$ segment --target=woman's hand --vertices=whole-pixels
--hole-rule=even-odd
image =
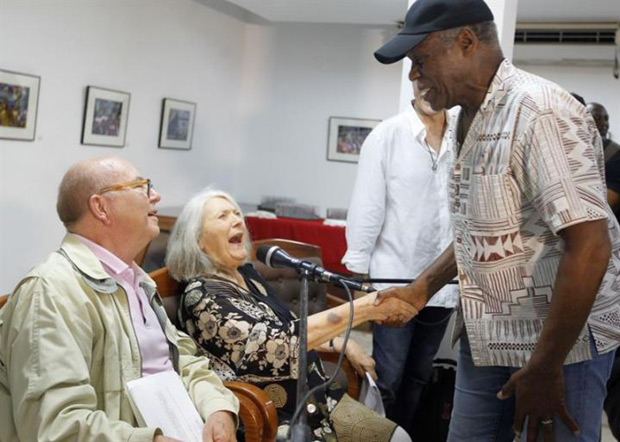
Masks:
[[[372,306],[371,319],[381,324],[400,326],[405,324],[418,314],[418,309],[409,303],[402,300],[396,297],[385,297],[378,306],[375,302],[378,293],[378,291],[365,296]]]
[[[355,341],[349,338],[345,352],[346,357],[357,372],[362,378],[365,378],[365,373],[368,372],[374,380],[377,380],[377,375],[375,369],[376,364],[373,358],[364,351],[364,349]]]

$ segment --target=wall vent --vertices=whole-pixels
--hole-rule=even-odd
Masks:
[[[528,47],[534,52],[538,49],[548,47],[547,45],[561,46],[551,52],[546,52],[542,58],[535,58],[531,53],[523,61],[530,64],[542,63],[547,64],[585,66],[593,66],[602,64],[610,64],[612,68],[612,74],[616,79],[620,79],[620,22],[579,23],[552,23],[522,22],[516,24],[515,44]],[[578,46],[588,46],[592,48],[581,53],[599,53],[611,49],[610,56],[607,61],[588,57],[586,59],[570,57],[557,59],[557,55]]]
[[[515,43],[520,44],[581,44],[604,45],[615,45],[620,28],[620,23],[517,23],[515,35]]]

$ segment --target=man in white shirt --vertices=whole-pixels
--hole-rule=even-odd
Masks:
[[[348,214],[346,233],[348,248],[342,262],[355,274],[369,274],[372,278],[395,279],[413,279],[453,241],[448,204],[448,172],[455,155],[443,141],[448,125],[449,117],[446,111],[434,111],[420,96],[418,85],[413,82],[415,100],[404,112],[381,123],[367,138],[362,149],[358,169],[358,174]],[[411,434],[413,419],[423,388],[431,376],[433,360],[444,334],[450,314],[458,299],[458,287],[454,285],[444,288],[420,314],[403,328],[373,325],[373,356],[377,363],[378,385],[381,390],[387,415]],[[377,289],[386,288],[394,284],[374,284]]]

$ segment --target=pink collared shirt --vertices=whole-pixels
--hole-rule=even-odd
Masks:
[[[146,273],[134,262],[131,267],[121,260],[108,250],[80,235],[76,235],[93,253],[102,264],[105,270],[127,293],[132,321],[141,353],[143,376],[174,369],[169,356],[169,347],[164,333],[143,289],[139,284],[143,279]]]

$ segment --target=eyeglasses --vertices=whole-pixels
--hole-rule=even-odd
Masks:
[[[150,179],[139,179],[135,180],[121,184],[114,185],[103,188],[102,190],[97,193],[100,195],[109,192],[114,191],[127,190],[146,186],[146,196],[150,199],[153,186]]]

